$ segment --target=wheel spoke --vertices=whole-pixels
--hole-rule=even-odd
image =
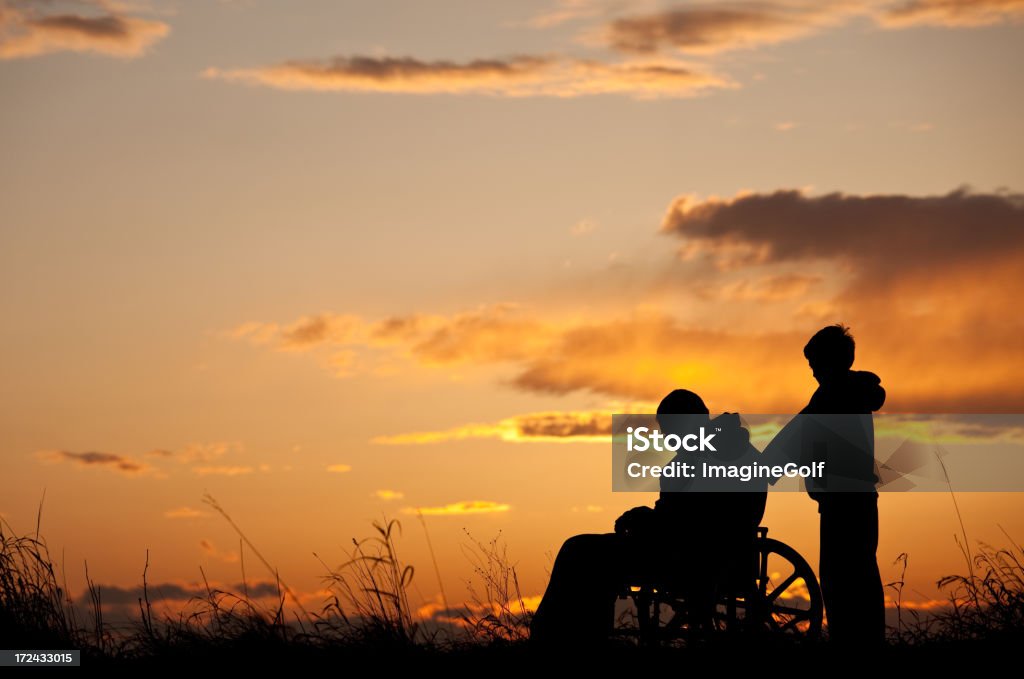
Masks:
[[[782,626],[782,632],[793,628],[799,623],[803,621],[800,617],[795,616]]]
[[[766,595],[768,576],[767,570],[768,566],[768,551],[760,551],[759,577],[759,581],[758,585],[760,594],[762,597]]]
[[[801,576],[795,571],[781,583],[768,595],[767,599],[769,603],[773,602]]]
[[[809,619],[810,617],[811,611],[807,609],[802,609],[779,605],[773,605],[771,609],[772,613],[792,615],[801,619]]]

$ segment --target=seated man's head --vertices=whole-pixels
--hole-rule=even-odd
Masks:
[[[694,392],[683,389],[676,389],[670,393],[662,400],[657,409],[658,421],[661,432],[680,434],[691,427],[695,427],[707,422],[709,418],[709,410],[701,398]],[[688,416],[686,417],[665,417],[670,416]]]
[[[803,351],[812,371],[814,378],[821,384],[829,382],[846,374],[850,369],[854,361],[855,343],[848,327],[840,324],[836,324],[821,329],[808,341]]]

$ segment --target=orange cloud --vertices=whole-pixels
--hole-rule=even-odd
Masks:
[[[387,332],[396,327],[402,327],[401,334],[409,344],[409,352],[421,362],[439,364],[457,362],[504,361],[524,359],[544,349],[551,340],[551,332],[541,320],[517,314],[517,308],[511,305],[496,305],[448,317],[413,317],[405,321],[390,319],[375,327],[372,332],[376,340],[385,341],[389,339]]]
[[[496,305],[447,316],[424,314],[358,321],[340,346],[329,339],[302,344],[305,352],[353,351],[363,362],[404,360],[442,371],[461,366],[502,368],[504,384],[529,392],[561,396],[577,393],[654,404],[673,388],[686,387],[701,393],[713,411],[794,412],[803,406],[814,386],[801,351],[808,337],[822,326],[840,321],[852,326],[859,345],[856,367],[880,373],[889,392],[888,412],[1014,412],[1024,407],[1024,337],[1011,318],[1024,289],[1018,272],[1024,264],[1024,197],[1008,193],[977,193],[963,189],[936,196],[827,194],[819,197],[791,189],[701,200],[687,195],[672,202],[663,220],[662,232],[680,239],[680,257],[673,263],[665,256],[666,275],[654,282],[630,285],[632,308],[605,307],[602,316],[589,315],[577,292],[569,307]],[[420,443],[476,438],[527,440],[550,435],[552,440],[572,440],[572,436],[527,430],[527,420],[512,419],[378,438],[377,443]],[[651,269],[650,261],[640,261],[635,269]],[[659,301],[669,293],[676,295],[668,304]],[[280,342],[280,330],[269,341]]]
[[[209,516],[206,512],[189,507],[184,506],[181,507],[165,511],[164,516],[170,519],[190,519],[203,518]]]
[[[50,13],[43,10],[48,2],[35,6],[21,3],[17,4],[0,1],[0,59],[11,59],[31,57],[62,51],[89,52],[124,58],[138,57],[154,44],[165,38],[171,29],[166,23],[129,16],[109,8],[106,3],[91,3],[98,11],[91,14]]]
[[[857,366],[881,373],[890,392],[889,412],[1011,412],[1024,406],[1024,387],[1016,377],[1024,368],[1024,340],[1005,319],[1020,291],[1011,283],[1019,262],[1007,252],[1001,259],[979,260],[974,267],[950,263],[937,269],[942,276],[920,263],[887,281],[859,280],[857,275],[832,298],[825,317],[807,313],[804,298],[783,299],[770,315],[769,331],[745,320],[739,309],[722,309],[730,328],[706,331],[663,313],[633,313],[605,320],[546,320],[540,317],[521,320],[539,327],[527,352],[512,333],[504,338],[484,324],[456,322],[419,331],[405,329],[394,350],[423,366],[442,367],[467,364],[481,369],[500,364],[514,369],[504,384],[529,392],[561,396],[579,392],[654,404],[673,388],[686,387],[701,393],[713,411],[736,410],[765,413],[795,412],[804,405],[814,385],[801,352],[806,339],[821,326],[840,320],[852,324],[859,345]],[[540,432],[524,429],[525,420],[512,419],[378,438],[375,442],[393,444],[425,443],[475,438],[529,440]],[[363,351],[380,351],[382,346],[370,342]],[[854,261],[850,266],[865,272],[867,265]],[[443,337],[439,344],[426,338]]]
[[[372,443],[392,445],[409,445],[438,443],[448,441],[481,438],[494,438],[508,442],[548,442],[581,441],[607,443],[611,434],[611,411],[603,412],[547,412],[526,414],[508,418],[492,424],[469,424],[442,431],[419,432],[375,437]]]
[[[511,505],[490,501],[475,500],[473,501],[459,501],[442,506],[430,507],[411,507],[403,509],[403,513],[410,514],[421,514],[427,516],[452,516],[509,512]]]
[[[219,551],[210,540],[202,539],[199,544],[202,549],[209,557],[228,563],[235,563],[239,561],[239,554],[233,551],[225,552]]]
[[[198,467],[193,467],[192,471],[198,475],[203,476],[218,475],[231,477],[251,474],[256,470],[250,466],[200,466]]]
[[[228,336],[238,339],[247,339],[257,345],[268,345],[283,351],[308,352],[322,348],[343,349],[326,358],[323,365],[339,376],[348,376],[358,367],[356,357],[349,347],[400,347],[425,364],[444,364],[456,362],[496,361],[513,360],[528,356],[544,346],[549,339],[542,322],[516,315],[515,305],[497,304],[472,311],[448,316],[418,314],[409,316],[388,318],[373,322],[353,316],[326,313],[304,317],[291,324],[248,322],[229,331]],[[345,329],[338,332],[339,323]]]
[[[270,323],[251,322],[242,324],[231,331],[231,335],[236,338],[247,339],[255,344],[270,344],[280,351],[301,351],[324,343],[343,344],[349,340],[358,326],[358,319],[352,316],[327,313],[321,313],[303,317],[292,323],[285,325]]]
[[[1024,0],[907,0],[893,5],[882,11],[877,17],[879,23],[888,28],[900,28],[918,25],[928,25],[948,27],[979,27],[1009,21],[1020,21],[1024,16]]]
[[[174,451],[162,449],[156,449],[149,452],[148,456],[172,460],[185,464],[207,463],[230,453],[241,453],[244,446],[239,442],[212,442],[210,443],[191,443],[181,449]]]
[[[693,389],[702,395],[712,409],[729,410],[740,408],[753,412],[759,409],[786,410],[795,406],[792,395],[803,390],[799,348],[803,346],[802,335],[785,333],[754,335],[748,333],[698,330],[662,314],[638,314],[620,319],[581,325],[567,329],[549,351],[526,362],[510,383],[526,391],[562,395],[577,391],[656,402],[674,388],[683,387]],[[779,362],[778,356],[798,356],[792,363]]]
[[[374,491],[374,496],[380,500],[387,501],[395,500],[404,498],[404,493],[400,491],[383,489]]]
[[[575,513],[581,512],[592,513],[599,513],[604,511],[603,507],[596,505],[586,505],[581,507],[577,506],[572,507],[571,511]]]
[[[783,333],[756,339],[742,333],[697,330],[667,315],[653,312],[602,320],[548,320],[503,304],[451,316],[415,316],[392,318],[377,322],[365,322],[360,333],[363,351],[392,350],[424,366],[441,367],[464,364],[481,367],[498,364],[512,365],[517,371],[507,384],[527,391],[562,395],[577,391],[655,403],[673,388],[689,385],[713,402],[722,397],[722,409],[771,404],[786,413],[798,405],[785,395],[803,376],[801,358],[790,367],[776,360],[781,351],[798,357],[806,337]],[[407,438],[393,437],[377,442],[404,443],[488,437],[516,439],[539,435],[536,421],[515,420],[463,426],[450,431],[416,433]],[[743,397],[736,398],[736,382],[728,376],[739,373],[747,376]],[[562,440],[549,429],[545,435]]]
[[[545,56],[518,56],[501,59],[480,59],[463,62],[443,61],[426,61],[411,57],[374,57],[357,55],[337,57],[321,61],[292,61],[266,67],[233,69],[208,68],[202,73],[203,77],[290,90],[399,93],[404,94],[476,94],[510,97],[574,97],[602,94],[619,94],[638,98],[685,97],[715,88],[731,87],[730,83],[720,77],[696,71],[684,64],[668,60],[612,63]]]
[[[326,467],[326,471],[333,473],[346,473],[352,470],[351,466],[347,464],[331,464]]]
[[[811,287],[822,282],[821,276],[793,273],[763,276],[756,279],[745,278],[719,286],[709,285],[700,285],[695,288],[695,293],[699,297],[710,300],[776,302],[805,296]]]
[[[601,13],[601,6],[594,0],[559,0],[555,8],[542,11],[532,16],[526,24],[533,28],[542,29],[552,28],[573,21],[594,16]]]

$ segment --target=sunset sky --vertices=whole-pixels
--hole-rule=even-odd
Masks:
[[[44,491],[43,532],[80,590],[87,559],[92,580],[125,589],[138,585],[149,548],[149,581],[189,591],[203,570],[217,583],[240,580],[239,539],[201,500],[213,494],[294,589],[316,602],[322,570],[313,553],[332,564],[383,515],[403,521],[402,556],[418,567],[413,599],[425,605],[439,594],[417,509],[423,513],[449,599],[461,600],[472,571],[461,546],[502,534],[528,597],[541,594],[553,553],[569,534],[608,531],[619,512],[654,497],[610,492],[609,445],[599,434],[610,413],[649,410],[673,387],[697,390],[714,412],[787,413],[801,409],[815,386],[800,349],[815,329],[840,321],[853,327],[859,367],[881,374],[890,413],[1024,413],[1024,196],[1023,0],[780,0],[766,3],[555,0],[513,2],[0,0],[0,452],[4,460],[0,513],[16,531],[32,532]],[[909,552],[909,590],[921,602],[940,596],[934,581],[965,566],[953,535],[961,531],[949,494],[883,495],[879,560],[885,583],[897,576],[896,555]],[[970,542],[1024,540],[1024,495],[970,494],[958,498]],[[817,564],[816,506],[801,494],[772,495],[765,523]]]

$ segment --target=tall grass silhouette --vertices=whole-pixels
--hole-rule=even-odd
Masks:
[[[412,643],[416,641],[418,625],[413,616],[408,597],[408,588],[415,572],[413,566],[405,564],[400,560],[395,539],[401,531],[401,524],[395,519],[372,523],[376,535],[360,540],[354,539],[348,560],[335,568],[326,567],[325,583],[331,594],[319,615],[318,628],[343,638],[354,636],[354,640],[388,645]]]
[[[254,658],[300,657],[305,655],[377,653],[386,648],[400,654],[449,654],[455,651],[486,652],[496,646],[526,648],[531,613],[519,585],[518,575],[501,536],[484,542],[468,534],[463,549],[475,576],[467,585],[469,599],[452,609],[445,599],[442,619],[419,614],[410,604],[409,592],[416,570],[400,558],[399,545],[402,528],[397,520],[374,521],[370,537],[353,539],[344,561],[334,567],[321,560],[326,596],[318,608],[307,611],[301,598],[285,586],[274,566],[261,556],[230,516],[209,499],[238,532],[243,553],[241,583],[235,592],[210,585],[203,573],[204,590],[176,611],[156,612],[150,600],[148,553],[144,564],[137,612],[129,624],[114,625],[104,620],[103,588],[86,576],[87,591],[74,601],[37,525],[34,535],[18,535],[0,518],[0,636],[7,648],[81,648],[84,657],[102,661],[181,662],[220,658],[227,650]],[[895,646],[923,648],[961,644],[1018,644],[1024,637],[1024,549],[1007,535],[1010,547],[977,546],[968,573],[946,576],[936,583],[948,594],[948,605],[924,616],[913,610],[911,620],[902,619],[890,638]],[[273,577],[275,596],[250,596],[244,551],[254,554]],[[901,603],[907,558],[901,554],[904,575],[890,585]]]
[[[6,522],[0,517],[0,640],[18,639],[24,648],[74,648],[85,642],[81,635],[82,627],[76,619],[75,610],[54,566],[47,546],[39,532],[39,518],[34,536],[17,536]]]
[[[924,617],[913,610],[913,620],[900,625],[895,640],[903,644],[953,643],[958,642],[1018,643],[1024,639],[1024,549],[1007,536],[1011,547],[998,548],[982,543],[973,557],[971,573],[949,575],[939,579],[937,585],[948,593],[947,605]]]
[[[523,642],[529,637],[529,625],[532,614],[528,609],[521,590],[516,569],[509,558],[508,549],[500,535],[486,542],[476,539],[466,530],[469,544],[463,547],[464,553],[472,565],[477,582],[467,582],[470,600],[462,619],[475,640],[487,643]]]

